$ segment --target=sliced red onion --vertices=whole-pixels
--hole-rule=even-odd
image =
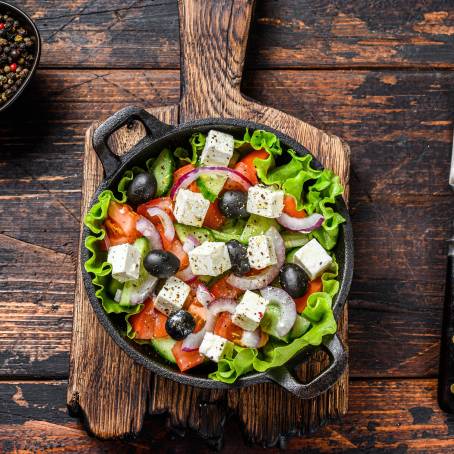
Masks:
[[[200,245],[200,241],[192,235],[188,235],[183,244],[183,250],[187,253],[188,253],[196,247]]]
[[[208,306],[206,325],[198,332],[189,334],[183,341],[182,346],[182,351],[193,351],[198,349],[206,332],[212,332],[215,325],[217,315],[223,312],[235,313],[236,301],[232,299],[224,298],[213,300]]]
[[[158,280],[155,276],[149,275],[147,278],[131,295],[129,304],[134,305],[141,304],[151,295],[153,291],[156,286]]]
[[[153,223],[141,215],[136,224],[136,228],[143,236],[149,240],[152,249],[162,249],[163,247],[161,237],[159,233]]]
[[[163,225],[164,229],[164,235],[168,241],[173,241],[175,234],[175,229],[172,221],[170,217],[163,209],[156,207],[148,208],[147,213],[150,217],[157,216],[161,221]]]
[[[232,274],[227,278],[227,282],[231,285],[242,290],[254,290],[263,288],[270,284],[278,275],[281,267],[283,266],[285,259],[285,248],[284,241],[275,227],[270,227],[266,233],[266,235],[270,237],[273,243],[275,250],[277,259],[277,263],[267,268],[261,273],[253,276],[243,277],[236,276]]]
[[[226,176],[232,180],[241,184],[244,188],[246,190],[251,186],[251,182],[243,175],[239,172],[233,169],[227,167],[219,166],[208,166],[204,167],[199,167],[187,173],[180,178],[171,190],[170,195],[172,199],[175,197],[178,190],[186,188],[193,182],[203,175],[212,175],[213,173]]]
[[[189,283],[193,282],[196,278],[197,277],[193,274],[190,266],[189,266],[184,269],[176,273],[176,277],[181,280],[187,283]]]
[[[196,295],[197,299],[203,306],[207,306],[208,304],[214,300],[214,296],[210,293],[207,287],[203,284],[199,284],[196,291]]]
[[[282,213],[278,219],[277,217],[277,222],[287,229],[304,233],[308,233],[312,231],[321,227],[324,221],[324,217],[318,213],[314,213],[308,217],[302,218],[298,218],[290,216],[286,213]]]
[[[240,341],[241,346],[249,348],[258,348],[260,344],[261,336],[261,331],[258,327],[255,331],[248,331],[244,330]]]
[[[263,298],[278,305],[280,309],[280,315],[276,327],[276,331],[279,336],[285,336],[290,331],[294,324],[297,316],[295,302],[289,294],[282,289],[274,287],[266,287],[260,291]]]

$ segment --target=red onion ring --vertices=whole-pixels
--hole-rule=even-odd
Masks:
[[[193,274],[191,269],[190,266],[189,266],[184,269],[180,271],[178,271],[175,275],[177,278],[187,283],[189,283],[193,282],[196,278],[197,277]]]
[[[175,229],[172,221],[170,217],[163,209],[156,207],[152,207],[147,209],[147,213],[150,217],[157,216],[161,221],[163,225],[164,229],[164,235],[168,241],[173,241],[175,234]]]
[[[198,332],[189,334],[183,341],[182,346],[182,351],[193,351],[198,349],[206,332],[212,332],[215,325],[217,315],[222,312],[235,313],[236,301],[232,299],[224,298],[213,300],[208,306],[206,325]]]
[[[143,236],[149,240],[152,249],[163,249],[161,237],[159,233],[153,223],[144,217],[140,216],[136,223],[136,230],[140,232]]]
[[[187,253],[188,253],[196,247],[200,245],[200,241],[192,235],[188,235],[183,244],[183,250]]]
[[[231,274],[227,279],[228,284],[242,290],[254,290],[263,288],[270,284],[278,275],[281,267],[283,266],[285,259],[285,246],[284,241],[275,227],[270,227],[266,233],[266,235],[270,237],[274,245],[277,259],[277,263],[265,269],[262,273],[248,277],[241,277]]]
[[[277,222],[287,229],[304,233],[308,233],[312,231],[321,227],[324,221],[324,217],[318,213],[314,213],[308,217],[302,218],[298,218],[290,216],[286,213],[283,213],[277,218]]]
[[[219,166],[206,166],[197,168],[189,172],[182,176],[172,188],[169,196],[173,199],[178,191],[179,189],[183,189],[188,187],[191,183],[198,179],[202,175],[211,175],[214,173],[224,175],[236,182],[240,184],[247,190],[251,186],[251,182],[241,173],[233,169],[227,167]]]
[[[282,289],[275,287],[266,287],[260,291],[262,297],[277,304],[280,309],[280,315],[276,327],[276,331],[279,336],[285,336],[292,328],[296,320],[297,313],[295,303],[290,295]]]
[[[214,300],[214,296],[210,293],[207,287],[203,284],[199,284],[197,287],[196,292],[196,297],[199,302],[204,306],[206,306],[211,302]]]
[[[260,328],[258,328],[254,331],[248,331],[244,330],[240,341],[240,345],[247,348],[258,348],[260,344],[261,336],[261,332]]]

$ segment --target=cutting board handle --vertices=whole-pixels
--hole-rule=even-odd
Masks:
[[[246,51],[247,41],[254,4],[254,0],[179,0],[181,55],[181,84],[182,88],[180,112],[180,122],[186,122],[197,118],[212,117],[224,117],[233,116],[232,106],[241,102],[240,87]]]

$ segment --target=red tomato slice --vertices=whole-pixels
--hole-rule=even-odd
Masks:
[[[173,203],[171,197],[161,197],[157,198],[138,206],[137,211],[138,214],[148,218],[153,221],[155,219],[159,219],[156,217],[150,218],[147,212],[148,208],[155,207],[160,208],[168,214],[172,220],[174,220],[173,213]]]
[[[258,184],[257,172],[253,162],[256,159],[266,159],[269,154],[265,150],[261,149],[262,150],[255,150],[249,153],[238,162],[233,168],[244,176],[250,181],[252,185]],[[229,179],[228,179],[223,187],[223,191],[230,190],[236,190],[245,191],[244,187],[238,183]]]
[[[138,219],[138,215],[132,209],[129,205],[124,204],[120,204],[114,201],[111,201],[108,209],[108,216],[104,223],[108,237],[109,242],[111,245],[115,245],[127,243],[132,243],[142,235],[136,229],[136,223]]]
[[[231,314],[227,312],[222,312],[217,318],[213,332],[218,335],[234,342],[239,342],[243,334],[243,329],[239,327],[232,322]]]
[[[166,316],[162,313],[156,310],[155,311],[155,316],[154,329],[153,338],[160,338],[169,337],[169,335],[166,330],[165,327],[168,317]]]
[[[168,251],[173,253],[180,261],[180,266],[179,270],[182,270],[186,268],[189,264],[189,258],[187,254],[184,250],[181,242],[176,238],[174,238],[174,239],[168,248],[164,247]],[[161,233],[161,237],[163,236]]]
[[[112,219],[107,218],[104,222],[104,227],[106,231],[106,238],[104,242],[106,247],[107,245],[112,246],[129,243],[129,239],[124,233],[120,226],[111,220]],[[103,247],[101,244],[101,248]]]
[[[203,306],[199,305],[199,303],[197,302],[192,302],[187,309],[187,311],[193,316],[196,323],[195,327],[194,332],[197,332],[201,330],[204,325],[207,317],[207,308]]]
[[[182,349],[182,341],[177,341],[172,350],[178,366],[182,372],[188,370],[197,366],[201,364],[205,361],[204,357],[200,354],[198,350],[190,352],[184,352]]]
[[[237,299],[242,292],[242,290],[236,288],[227,283],[227,277],[229,276],[225,276],[216,282],[211,286],[210,291],[214,296],[216,298],[228,298]]]
[[[152,339],[154,334],[155,318],[154,304],[151,299],[147,299],[144,304],[144,307],[140,313],[132,315],[129,319],[130,324],[131,323],[133,330],[136,334],[135,339],[144,340]]]
[[[213,228],[211,229],[219,230],[225,222],[226,220],[225,216],[221,212],[218,205],[218,200],[214,201],[216,202],[211,203],[205,217],[203,224],[204,227]]]
[[[303,210],[298,210],[296,206],[296,201],[294,197],[290,195],[285,195],[284,200],[284,207],[283,211],[290,216],[297,218],[303,218],[307,216],[307,213]]]
[[[307,301],[310,295],[314,293],[322,291],[323,286],[322,283],[321,278],[318,278],[314,280],[309,282],[308,290],[307,291],[302,297],[294,299],[296,305],[296,309],[298,313],[299,313],[303,312],[307,305]]]

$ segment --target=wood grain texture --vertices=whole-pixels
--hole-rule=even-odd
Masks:
[[[452,3],[445,0],[431,0],[415,2],[400,0],[359,2],[338,0],[287,0],[283,1],[261,0],[257,6],[251,34],[251,44],[248,56],[248,68],[363,67],[435,67],[452,68],[454,63],[454,16]],[[28,11],[36,21],[43,37],[43,50],[42,63],[47,67],[179,68],[178,13],[176,0],[144,0],[125,2],[118,0],[61,0],[57,2],[46,0],[25,0],[12,2]]]
[[[436,379],[393,380],[368,379],[350,381],[349,413],[340,420],[323,427],[313,434],[291,439],[285,448],[285,453],[376,453],[399,454],[406,452],[417,453],[448,453],[454,451],[454,418],[441,412],[436,403]],[[189,430],[183,439],[165,426],[163,416],[155,416],[144,421],[144,429],[135,440],[101,441],[88,435],[83,425],[66,413],[65,402],[67,381],[39,382],[9,381],[0,383],[0,452],[7,454],[22,452],[87,452],[94,453],[117,452],[144,452],[209,453],[213,451],[196,439]],[[245,446],[239,434],[241,429],[235,418],[229,418],[226,423],[225,445],[220,453],[227,454],[248,452],[254,454],[264,452],[260,447]],[[266,451],[271,454],[282,453],[277,447]]]
[[[452,136],[452,73],[432,71],[273,71],[246,72],[243,84],[245,94],[345,138],[352,146],[352,167],[350,208],[355,236],[355,273],[349,307],[351,375],[357,377],[434,377],[437,373],[445,268],[445,239],[449,236],[450,214],[454,209],[454,200],[446,181],[446,170],[449,166]],[[3,235],[0,244],[0,376],[67,377],[77,248],[79,237],[82,161],[84,133],[91,123],[128,104],[159,105],[177,102],[179,94],[179,75],[177,71],[79,71],[47,70],[39,72],[29,101],[12,110],[0,122],[0,231]],[[397,332],[400,346],[396,348]]]
[[[68,388],[67,393],[67,402],[71,412],[82,415],[90,431],[100,438],[116,438],[136,434],[141,430],[147,405],[147,397],[151,375],[149,371],[135,363],[118,347],[98,322],[85,291],[80,266],[80,257],[76,269],[76,285]],[[103,169],[92,147],[93,127],[87,130],[84,160],[81,213],[81,220],[85,217],[95,190],[103,179]],[[123,128],[111,139],[111,147],[120,155],[130,148],[142,131],[138,126],[136,129]],[[172,123],[176,121],[177,110],[172,108],[155,109],[154,114],[167,123]]]

